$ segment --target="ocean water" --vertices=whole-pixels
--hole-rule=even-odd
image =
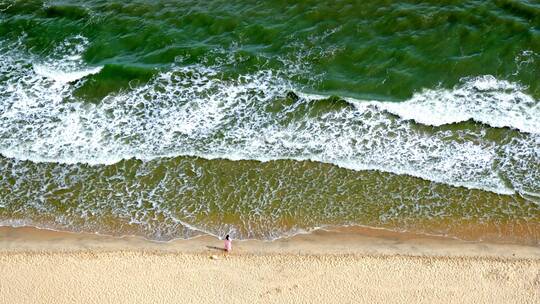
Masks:
[[[164,0],[12,1],[0,1],[0,224],[121,235],[137,235],[156,240],[187,238],[206,233],[219,236],[229,233],[236,239],[274,239],[327,226],[356,225],[476,240],[491,240],[540,245],[540,4],[535,1],[381,1],[192,1]]]

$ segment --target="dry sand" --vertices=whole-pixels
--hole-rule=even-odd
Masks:
[[[359,228],[340,229],[336,232],[321,231],[274,242],[247,241],[234,243],[233,253],[227,254],[215,248],[222,246],[222,242],[211,237],[202,237],[191,240],[166,243],[155,243],[136,238],[118,238],[44,231],[27,228],[0,228],[0,303],[287,303],[540,303],[540,247],[484,243],[474,243]]]

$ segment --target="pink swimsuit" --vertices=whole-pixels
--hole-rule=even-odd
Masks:
[[[231,251],[232,249],[232,241],[230,240],[225,240],[224,247],[225,245],[225,250],[227,251]]]

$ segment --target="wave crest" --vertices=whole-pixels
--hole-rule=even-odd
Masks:
[[[515,83],[497,79],[489,74],[481,77],[461,79],[462,84],[452,89],[425,90],[419,93],[414,94],[412,98],[404,102],[399,103],[379,102],[371,102],[382,109],[406,119],[410,119],[422,124],[436,126],[472,120],[486,124],[493,127],[508,127],[517,129],[521,131],[536,134],[540,133],[540,103],[524,92],[525,88]]]

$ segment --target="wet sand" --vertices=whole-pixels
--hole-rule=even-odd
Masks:
[[[232,254],[221,251],[222,241],[210,236],[199,237],[194,239],[164,243],[151,242],[137,237],[118,238],[86,234],[79,234],[24,228],[5,228],[0,228],[0,299],[6,303],[299,303],[405,303],[538,303],[540,299],[540,247],[505,244],[466,242],[442,238],[355,227],[316,232],[271,242],[253,241],[235,241]]]

